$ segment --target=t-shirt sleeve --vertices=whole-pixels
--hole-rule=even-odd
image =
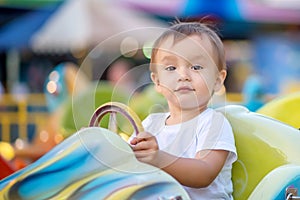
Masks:
[[[211,120],[207,121],[207,124],[204,129],[201,130],[201,136],[200,134],[200,130],[197,136],[197,152],[203,150],[225,150],[230,152],[229,159],[233,162],[237,159],[237,155],[235,143],[234,136],[231,125],[230,124],[223,114],[216,112],[214,112],[212,116]]]

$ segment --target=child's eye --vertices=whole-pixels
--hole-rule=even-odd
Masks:
[[[195,65],[191,66],[191,69],[194,70],[199,70],[203,69],[203,67],[199,65]]]
[[[172,71],[176,69],[176,67],[174,66],[167,66],[165,69],[165,70],[170,71]]]

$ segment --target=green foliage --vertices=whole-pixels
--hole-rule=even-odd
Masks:
[[[97,108],[103,104],[111,101],[124,103],[125,105],[129,105],[131,108],[139,117],[142,120],[148,115],[153,112],[166,112],[167,110],[166,102],[163,97],[154,90],[153,86],[149,86],[141,92],[136,94],[131,97],[127,94],[125,94],[121,91],[118,91],[112,86],[108,83],[103,81],[97,85],[93,85],[85,91],[80,94],[79,95],[69,99],[62,108],[63,110],[63,115],[60,121],[60,125],[62,128],[62,132],[65,137],[67,137],[74,133],[78,130],[84,127],[88,127],[90,119]],[[133,132],[133,128],[126,118],[117,113],[117,119],[118,131],[129,135]],[[105,115],[101,121],[102,122],[98,125],[107,129],[109,119],[109,115]]]
[[[83,127],[88,127],[90,119],[97,108],[101,105],[108,102],[113,101],[121,102],[126,104],[127,98],[128,100],[128,95],[121,92],[122,91],[117,91],[109,84],[105,82],[101,82],[97,85],[93,85],[85,91],[80,94],[79,95],[69,99],[65,104],[64,109],[63,115],[60,123],[63,130],[65,136],[68,136]],[[104,117],[100,126],[107,127],[108,121],[108,117]]]

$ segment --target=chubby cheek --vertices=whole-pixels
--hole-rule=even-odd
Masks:
[[[203,105],[208,103],[211,97],[211,92],[210,92],[208,87],[205,85],[201,85],[201,87],[198,87],[198,90],[196,90],[194,98],[195,98],[194,100],[195,102],[198,106]]]
[[[216,83],[217,76],[211,71],[207,71],[203,73],[202,73],[198,76],[202,77],[197,79],[198,80],[196,84],[195,82],[196,85],[200,86],[202,92],[205,93],[203,92],[210,94],[210,96],[213,92],[215,83]]]
[[[156,87],[156,91],[166,97],[166,98],[175,95],[173,94],[173,90],[174,89],[170,88],[169,84],[168,84],[165,82],[161,82],[158,84],[156,84],[155,89]]]
[[[174,84],[175,86],[176,81],[173,76],[169,74],[159,73],[157,74],[156,85],[158,88],[158,89],[163,90],[173,90],[174,88]]]
[[[159,82],[155,84],[155,88],[158,93],[162,94],[165,98],[170,100],[171,99],[175,98],[174,90],[175,84],[176,86],[175,82],[168,79],[163,78],[162,80],[161,78]]]

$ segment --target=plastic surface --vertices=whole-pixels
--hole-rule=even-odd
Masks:
[[[186,192],[176,180],[161,170],[152,166],[137,161],[129,145],[115,133],[101,127],[89,127],[81,130],[72,135],[34,163],[4,179],[0,183],[0,199],[69,199],[121,199],[147,199],[170,198],[174,196],[180,196],[184,199],[188,199]],[[231,105],[216,109],[225,115],[231,124],[234,132],[239,160],[233,166],[234,199],[238,200],[249,199],[253,200],[260,199],[285,199],[285,188],[292,186],[300,188],[300,144],[300,131],[294,127],[260,114],[251,112],[244,107]]]
[[[268,198],[259,198],[254,194],[254,190],[258,191],[264,184],[260,183],[270,172],[277,173],[276,170],[283,166],[291,164],[300,167],[300,158],[299,154],[300,150],[300,132],[298,129],[266,116],[252,112],[242,106],[233,106],[233,105],[220,108],[218,110],[224,113],[231,124],[234,132],[238,156],[238,161],[234,163],[233,170],[234,195],[235,199],[249,199],[250,195],[257,198],[251,198],[254,199],[270,199]],[[268,190],[265,190],[261,193],[268,193],[268,197],[272,197],[274,200],[280,191],[276,190],[269,190],[271,188],[275,188],[283,190],[290,184],[297,184],[292,179],[282,178],[282,180],[268,179],[273,180],[271,185]],[[293,177],[299,176],[300,172],[293,173]],[[286,174],[290,173],[290,168],[285,168]],[[298,186],[300,182],[298,178]],[[285,199],[283,195],[281,199]]]
[[[188,195],[178,182],[169,175],[157,168],[142,163],[137,161],[129,145],[116,134],[106,129],[98,127],[90,127],[81,130],[71,136],[57,146],[34,163],[23,169],[4,179],[0,183],[0,199],[70,199],[121,199],[150,199],[167,198],[171,196],[180,196],[184,199],[189,199]]]
[[[294,93],[280,97],[277,98],[267,103],[256,112],[258,113],[269,116],[280,121],[288,124],[298,129],[300,128],[300,92],[296,93]]]

